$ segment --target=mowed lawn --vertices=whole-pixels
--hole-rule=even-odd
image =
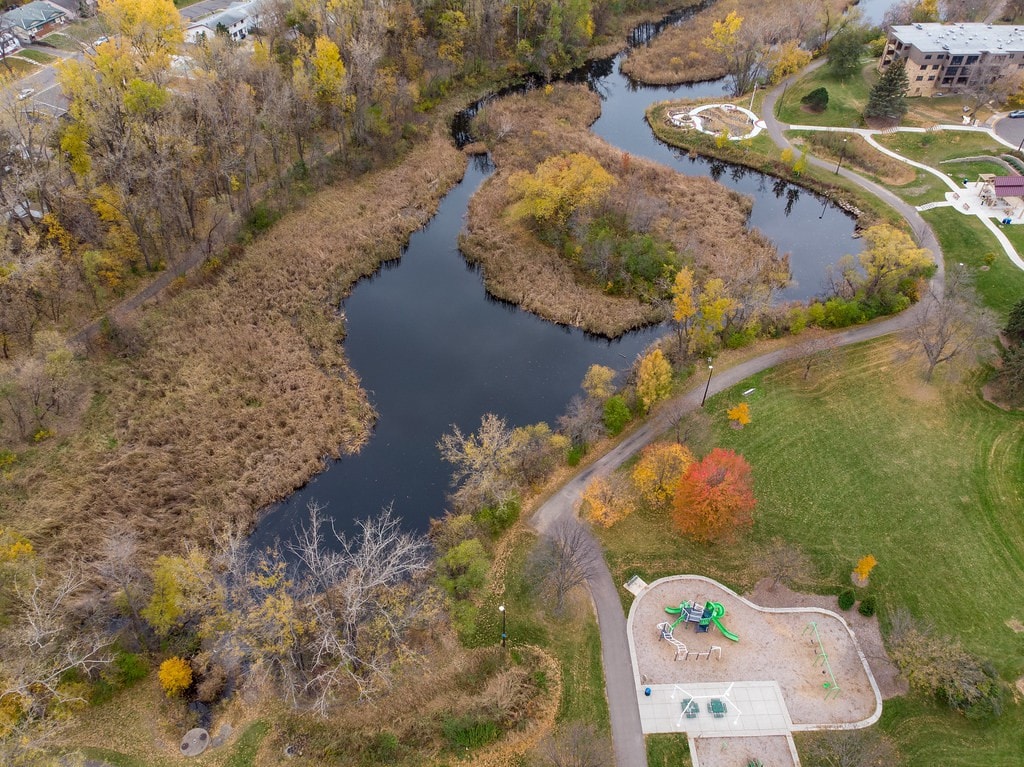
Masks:
[[[713,442],[740,451],[753,466],[759,504],[753,532],[731,545],[698,548],[672,533],[665,515],[638,513],[603,535],[617,579],[631,570],[648,570],[653,577],[672,571],[710,574],[743,589],[765,573],[759,557],[765,543],[775,535],[797,544],[812,557],[820,573],[803,587],[833,593],[848,584],[852,567],[860,556],[873,553],[880,563],[871,577],[871,590],[879,596],[883,613],[902,606],[991,661],[1010,682],[1024,674],[1024,633],[1015,633],[1006,623],[1024,616],[1024,415],[1007,415],[977,398],[972,384],[925,385],[916,362],[901,358],[897,341],[883,340],[836,353],[813,367],[806,382],[800,365],[784,366],[751,379],[708,401],[714,419]],[[940,706],[914,696],[887,704],[883,725],[900,743],[909,764],[980,765],[1024,764],[1024,713],[1012,703],[1002,719],[990,725],[972,723]],[[740,431],[729,428],[723,412],[753,386],[749,400],[754,423]]]

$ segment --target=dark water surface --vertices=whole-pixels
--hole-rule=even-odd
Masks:
[[[587,367],[597,363],[623,370],[662,331],[658,328],[635,331],[613,342],[555,325],[487,296],[478,271],[467,265],[456,246],[470,197],[492,170],[486,159],[472,161],[463,180],[444,198],[435,217],[411,239],[403,258],[356,286],[343,306],[348,331],[344,349],[380,415],[372,437],[358,455],[331,462],[327,469],[287,499],[271,508],[251,537],[256,546],[292,539],[294,527],[305,519],[308,502],[323,504],[339,530],[352,530],[354,519],[371,516],[390,503],[409,529],[426,530],[429,519],[443,514],[450,470],[441,460],[435,443],[456,423],[465,433],[477,430],[481,416],[491,411],[504,417],[515,427],[544,420],[552,424],[578,389]],[[820,292],[825,266],[846,253],[860,252],[860,241],[852,239],[854,223],[849,216],[808,191],[765,175],[720,162],[689,157],[655,140],[644,120],[644,109],[654,101],[725,93],[723,81],[670,88],[636,86],[618,71],[619,58],[593,63],[573,76],[587,81],[603,98],[602,114],[593,129],[608,141],[633,155],[648,157],[690,175],[707,175],[756,199],[750,222],[790,255],[795,282],[780,298],[802,299]],[[455,123],[453,133],[465,141],[465,121]],[[634,35],[641,44],[652,27]]]

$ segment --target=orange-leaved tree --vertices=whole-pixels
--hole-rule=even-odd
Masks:
[[[598,476],[594,478],[583,491],[580,503],[580,512],[583,517],[592,523],[605,527],[609,527],[632,513],[635,507],[634,501],[618,474],[611,477]]]
[[[174,697],[180,695],[192,685],[192,672],[190,664],[185,660],[179,657],[172,657],[163,661],[159,668],[158,677],[162,687],[168,697]]]
[[[662,442],[648,445],[642,452],[631,474],[631,479],[642,500],[651,507],[662,507],[669,501],[684,472],[694,461],[694,456],[688,448],[675,442]]]
[[[691,465],[683,475],[677,487],[673,501],[673,520],[680,531],[700,542],[731,539],[738,530],[751,527],[756,503],[752,488],[750,467],[743,457],[730,450],[715,448],[700,461]]]
[[[730,420],[736,423],[741,427],[749,424],[751,420],[749,405],[745,402],[742,402],[727,410],[727,415]]]
[[[877,564],[876,558],[873,555],[869,554],[860,558],[854,571],[858,578],[862,582],[867,580],[871,572]]]

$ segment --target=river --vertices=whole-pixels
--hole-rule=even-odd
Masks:
[[[545,421],[553,424],[579,386],[587,367],[600,363],[623,371],[661,331],[658,327],[634,331],[612,341],[549,323],[487,295],[478,271],[466,263],[456,245],[470,198],[493,169],[486,157],[472,160],[462,181],[447,194],[433,219],[412,237],[401,260],[387,264],[375,275],[358,283],[343,304],[347,333],[345,351],[380,415],[372,435],[360,454],[330,462],[324,471],[284,501],[270,508],[251,538],[256,547],[291,538],[310,501],[321,503],[339,530],[351,530],[355,519],[366,518],[389,504],[410,529],[425,530],[430,518],[443,515],[450,468],[442,462],[435,444],[456,423],[464,432],[475,431],[482,415],[493,411],[515,426]],[[820,292],[825,266],[844,254],[860,252],[852,218],[819,197],[787,182],[720,161],[692,158],[657,141],[644,121],[645,107],[658,100],[725,93],[722,81],[670,88],[637,86],[620,73],[619,57],[592,63],[573,76],[584,79],[603,99],[602,114],[593,128],[600,136],[633,155],[648,157],[690,175],[707,175],[755,199],[750,223],[771,238],[782,252],[790,252],[795,284],[783,292],[782,299],[802,299]]]

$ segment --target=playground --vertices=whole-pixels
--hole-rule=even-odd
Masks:
[[[641,703],[642,719],[646,710],[665,722],[644,722],[644,732],[696,730],[707,736],[724,735],[784,734],[792,730],[864,726],[880,713],[881,697],[848,625],[836,614],[813,607],[763,608],[749,602],[712,580],[696,576],[674,576],[641,588],[630,610],[628,626],[630,644]],[[692,696],[699,715],[680,717],[682,703]],[[770,705],[741,705],[742,698],[768,701]],[[756,710],[765,712],[764,723],[750,716]],[[658,713],[643,704],[660,701]],[[711,711],[720,699],[726,711]]]

